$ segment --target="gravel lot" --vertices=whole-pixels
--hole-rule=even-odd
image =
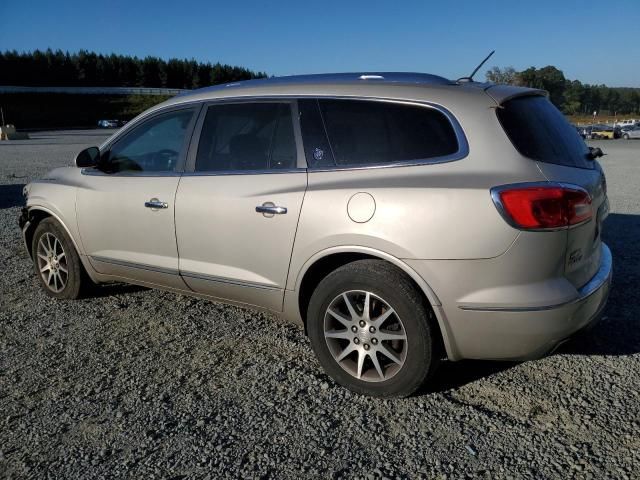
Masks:
[[[333,384],[316,363],[308,341],[298,328],[254,311],[123,285],[101,287],[92,298],[70,302],[50,300],[38,287],[17,226],[22,186],[55,166],[69,164],[74,153],[105,138],[102,130],[32,134],[32,140],[0,143],[0,478],[86,478],[90,477],[189,478],[640,478],[640,241],[640,141],[594,141],[609,154],[601,160],[607,173],[612,213],[606,223],[605,239],[613,251],[615,264],[614,287],[603,319],[594,330],[569,342],[551,357],[520,364],[469,362],[444,364],[432,384],[414,397],[394,402],[357,396]]]

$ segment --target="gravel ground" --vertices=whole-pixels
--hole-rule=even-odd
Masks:
[[[17,226],[21,186],[55,166],[65,164],[84,146],[102,142],[104,131],[33,133],[32,140],[0,143],[0,478],[86,478],[90,477],[187,478],[639,478],[640,474],[640,296],[638,285],[640,270],[640,141],[611,141],[598,143],[609,153],[602,162],[607,173],[612,211],[604,233],[615,257],[615,284],[604,317],[595,329],[569,342],[551,357],[524,363],[467,362],[444,364],[430,386],[410,399],[386,401],[357,396],[337,386],[322,372],[302,331],[268,315],[168,293],[121,285],[101,287],[92,298],[69,302],[52,300],[43,294],[37,284]]]

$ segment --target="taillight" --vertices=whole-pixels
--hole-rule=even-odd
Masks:
[[[590,219],[593,215],[590,194],[576,185],[552,184],[518,184],[493,188],[490,193],[498,209],[512,226],[521,229],[559,229],[582,223]]]

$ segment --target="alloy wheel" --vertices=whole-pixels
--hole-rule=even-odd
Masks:
[[[381,382],[391,379],[401,370],[405,362],[408,348],[406,332],[401,319],[392,307],[381,297],[369,291],[353,290],[342,293],[334,298],[327,309],[324,318],[324,335],[326,343],[335,361],[348,373],[359,380],[370,382]]]
[[[47,288],[56,293],[61,292],[66,287],[69,277],[67,258],[61,242],[56,236],[49,232],[45,232],[39,239],[36,253],[39,272]]]

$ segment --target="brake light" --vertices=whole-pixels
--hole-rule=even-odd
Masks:
[[[492,188],[492,197],[498,209],[512,226],[521,229],[553,229],[566,228],[589,220],[593,215],[591,198],[588,192],[578,186],[553,184],[516,185]]]

